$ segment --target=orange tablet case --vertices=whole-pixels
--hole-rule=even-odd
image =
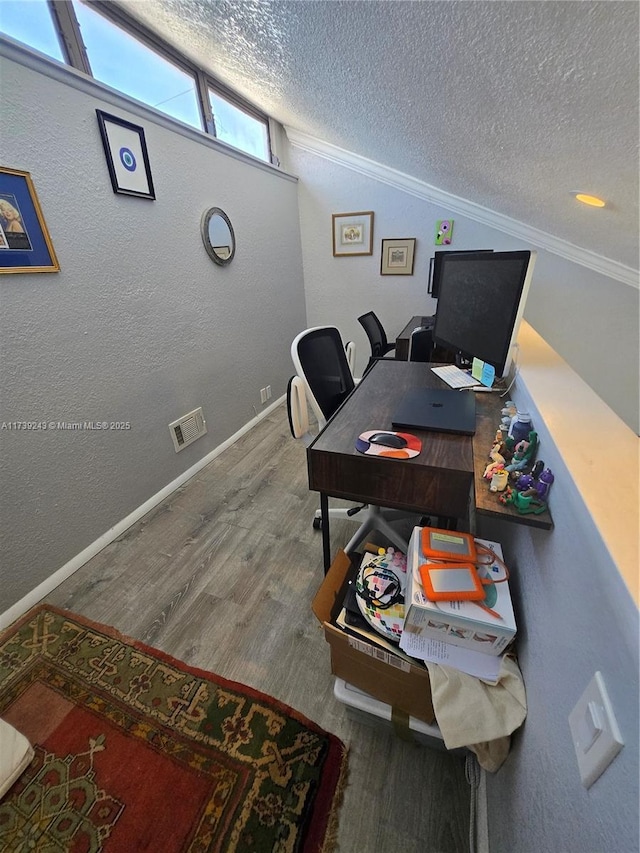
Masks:
[[[486,594],[481,580],[473,564],[455,563],[439,564],[433,563],[420,565],[419,570],[423,588],[427,598],[432,601],[444,600],[449,601],[467,600],[476,601],[484,599]],[[446,576],[440,573],[447,573]],[[459,575],[456,579],[455,575]]]
[[[455,531],[451,531],[428,527],[423,527],[421,534],[421,540],[422,552],[425,558],[453,562],[473,563],[477,562],[477,550],[475,541],[471,534]]]

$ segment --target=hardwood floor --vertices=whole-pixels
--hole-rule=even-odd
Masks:
[[[353,721],[334,696],[328,645],[309,605],[323,577],[320,534],[312,529],[311,520],[319,498],[308,490],[304,447],[290,437],[284,407],[275,411],[51,593],[45,600],[106,624],[192,664],[246,684],[284,701],[342,739],[350,749],[349,782],[340,816],[339,849],[343,853],[468,853],[470,794],[461,757],[400,740],[392,732]],[[355,528],[352,522],[332,523],[332,549],[345,543]]]

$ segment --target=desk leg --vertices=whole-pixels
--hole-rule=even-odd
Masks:
[[[322,536],[323,550],[324,572],[327,573],[331,565],[330,532],[329,524],[328,497],[325,493],[320,493],[321,526]]]

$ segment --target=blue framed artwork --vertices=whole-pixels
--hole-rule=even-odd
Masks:
[[[100,132],[104,148],[113,190],[117,193],[155,200],[155,195],[144,132],[144,129],[125,120],[96,109]]]
[[[58,272],[60,268],[43,216],[35,189],[29,173],[0,166],[0,273],[21,273]]]

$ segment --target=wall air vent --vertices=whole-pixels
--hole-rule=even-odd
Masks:
[[[204,418],[202,408],[198,408],[169,424],[169,428],[176,452],[180,451],[195,441],[207,432],[206,422]]]

